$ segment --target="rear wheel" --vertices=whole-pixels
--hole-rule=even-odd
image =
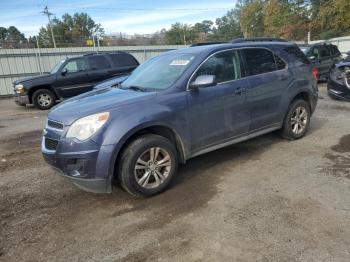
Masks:
[[[176,150],[173,144],[167,139],[161,136],[151,134],[149,135],[144,135],[137,138],[132,142],[127,147],[123,152],[119,162],[118,175],[119,181],[121,185],[126,191],[135,196],[142,197],[152,196],[161,192],[167,188],[176,172],[178,163]]]
[[[32,97],[33,103],[38,109],[45,110],[49,109],[55,105],[56,101],[55,95],[54,94],[51,90],[47,89],[40,89],[36,91],[35,91]]]
[[[295,101],[290,105],[289,110],[284,120],[282,131],[282,136],[287,139],[291,140],[298,139],[304,136],[307,131],[309,127],[310,120],[311,114],[310,107],[306,101],[301,99]]]

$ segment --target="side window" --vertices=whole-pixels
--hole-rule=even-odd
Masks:
[[[110,68],[110,64],[107,59],[103,56],[99,55],[100,56],[94,56],[88,57],[89,65],[90,65],[90,69],[94,70],[98,69],[97,70]]]
[[[286,68],[286,64],[279,56],[275,55],[275,60],[277,68],[277,70],[282,70]]]
[[[271,72],[276,70],[276,66],[274,56],[272,52],[266,49],[254,48],[248,48],[242,50],[244,56],[247,64],[247,71],[248,76],[261,74]]]
[[[85,71],[87,70],[87,66],[86,62],[84,58],[76,58],[78,59],[73,59],[68,62],[64,67],[63,70],[66,69],[68,73],[74,73],[78,72]]]
[[[135,66],[139,65],[138,64],[136,60],[130,55],[126,54],[111,54],[110,56],[112,60],[114,66],[117,67]]]
[[[332,55],[338,56],[341,55],[341,54],[337,46],[333,45],[328,46],[330,47]]]
[[[220,52],[211,57],[204,63],[201,66],[196,73],[192,80],[193,82],[199,75],[215,75],[217,83],[220,83],[237,79],[239,79],[241,75],[240,72],[240,62],[236,51],[231,50],[227,51]]]
[[[330,51],[326,46],[322,46],[321,48],[320,46],[320,53],[319,57],[321,58],[325,58],[330,56],[331,54],[330,55]]]
[[[282,50],[286,52],[288,56],[288,60],[291,61],[296,61],[303,64],[310,64],[310,62],[302,51],[296,46],[293,46],[285,48]]]
[[[316,59],[319,58],[320,58],[320,47],[314,47],[310,50],[310,54],[309,52],[308,57],[312,57],[313,55]]]

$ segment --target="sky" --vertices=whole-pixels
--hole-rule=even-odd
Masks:
[[[224,15],[235,6],[235,0],[219,0],[215,1],[211,0],[162,0],[58,0],[0,0],[0,26],[7,27],[14,25],[28,37],[37,34],[41,26],[45,26],[48,22],[47,17],[41,14],[42,9],[47,5],[51,13],[60,18],[65,13],[86,12],[93,18],[95,22],[100,23],[105,30],[105,34],[115,34],[120,32],[128,34],[144,34],[153,33],[164,28],[169,29],[171,24],[177,22],[193,24],[205,20],[213,20]]]

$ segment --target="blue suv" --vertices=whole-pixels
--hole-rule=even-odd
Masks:
[[[196,46],[168,52],[149,60],[138,67],[130,76],[125,79],[68,100],[56,106],[49,112],[42,142],[42,150],[44,158],[57,172],[85,190],[96,192],[111,192],[114,184],[118,184],[129,193],[136,196],[150,196],[161,192],[168,186],[176,174],[178,163],[184,163],[190,158],[279,129],[283,137],[291,140],[303,137],[308,129],[311,116],[316,106],[318,95],[317,76],[309,61],[297,46],[291,43],[276,41],[240,41],[232,43]]]

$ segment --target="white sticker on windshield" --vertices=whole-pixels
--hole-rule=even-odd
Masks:
[[[191,61],[189,60],[173,60],[170,64],[170,65],[179,66],[185,66]]]

